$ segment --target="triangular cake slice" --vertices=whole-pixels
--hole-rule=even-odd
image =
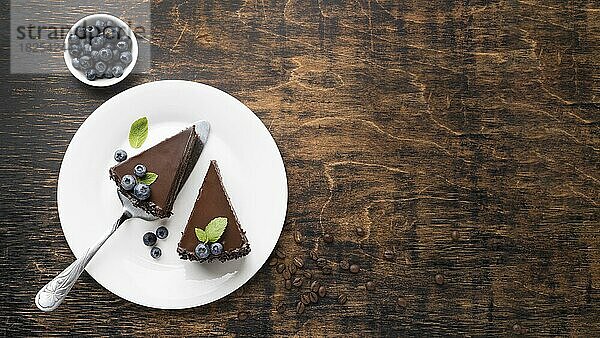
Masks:
[[[233,208],[222,181],[220,173],[216,161],[212,160],[188,221],[177,249],[181,259],[187,259],[192,261],[209,262],[217,259],[223,262],[228,260],[237,259],[246,255],[250,252],[250,247],[244,231],[241,226]],[[196,227],[205,231],[207,225],[214,219],[219,217],[223,217],[227,218],[227,225],[219,240],[223,246],[221,254],[217,255],[210,254],[208,257],[198,257],[195,252],[197,246],[201,243],[197,237],[195,231]]]
[[[130,199],[135,207],[139,207],[159,218],[171,217],[173,205],[177,195],[193,169],[198,159],[203,147],[194,126],[192,126],[117,165],[110,169],[110,178],[116,182],[123,195]],[[137,163],[146,166],[148,172],[152,172],[158,175],[156,181],[150,185],[151,193],[148,199],[141,201],[134,196],[133,192],[122,189],[120,183],[123,176],[132,174]]]

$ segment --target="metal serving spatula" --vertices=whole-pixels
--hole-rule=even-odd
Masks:
[[[152,221],[158,218],[148,213],[140,208],[135,207],[127,197],[126,197],[117,189],[118,196],[122,204],[122,214],[112,226],[100,240],[89,248],[81,257],[76,260],[58,275],[44,286],[37,294],[35,298],[35,302],[38,308],[43,311],[51,311],[55,309],[62,303],[73,286],[89,262],[100,248],[117,229],[127,220],[133,218],[138,218],[148,221]],[[206,144],[210,130],[210,124],[206,121],[203,120],[193,123],[202,145]]]

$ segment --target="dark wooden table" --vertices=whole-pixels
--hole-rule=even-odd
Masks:
[[[152,1],[152,65],[149,73],[132,75],[114,88],[91,89],[69,75],[28,75],[8,74],[8,37],[3,33],[0,121],[0,214],[0,332],[5,336],[42,335],[294,335],[305,336],[338,335],[600,335],[600,140],[598,120],[600,109],[600,7],[593,1],[357,1],[163,1]],[[185,79],[207,83],[231,93],[251,108],[266,125],[279,146],[285,162],[289,187],[288,215],[277,247],[287,256],[263,267],[242,289],[208,306],[178,311],[155,310],[132,304],[110,293],[85,273],[64,305],[52,313],[39,313],[32,300],[38,289],[74,259],[60,228],[55,200],[59,165],[70,139],[86,117],[105,100],[132,86],[161,79]],[[328,287],[328,295],[298,314],[295,306],[313,279]],[[303,260],[303,286],[288,289],[277,265],[292,266],[294,256]],[[0,21],[6,34],[10,14],[5,8]],[[358,274],[347,271],[345,261],[360,266]],[[311,249],[324,260],[318,263],[310,258]],[[325,242],[324,234],[332,235],[332,243]]]

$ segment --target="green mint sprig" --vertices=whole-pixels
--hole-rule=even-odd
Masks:
[[[147,117],[142,117],[132,123],[129,134],[129,142],[132,148],[140,148],[145,141],[148,135],[148,121]]]
[[[147,172],[144,177],[138,179],[138,182],[150,185],[155,182],[158,177],[158,174],[151,172]]]
[[[195,232],[196,236],[200,242],[207,243],[211,242],[213,243],[218,241],[224,232],[227,225],[227,218],[223,217],[217,217],[210,221],[204,230],[199,228],[195,228]]]

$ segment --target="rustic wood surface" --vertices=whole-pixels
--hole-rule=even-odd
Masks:
[[[8,74],[8,9],[2,10],[2,95],[0,107],[0,188],[1,242],[0,253],[0,331],[4,336],[59,335],[335,335],[600,335],[600,169],[599,165],[600,61],[600,7],[595,1],[400,1],[382,0],[338,1],[162,1],[152,1],[152,67],[148,74],[135,74],[111,89],[90,89],[69,75],[26,75]],[[304,258],[304,269],[328,288],[329,294],[297,315],[296,304],[309,285],[288,290],[276,266],[265,265],[241,290],[208,306],[178,311],[155,310],[132,304],[103,289],[86,272],[64,305],[52,313],[39,313],[32,300],[38,289],[74,259],[60,228],[55,197],[60,162],[70,139],[86,117],[105,100],[129,87],[160,79],[187,79],[206,83],[231,93],[252,109],[266,125],[279,146],[285,162],[289,186],[288,216],[278,246],[286,254],[285,265],[296,256]],[[314,249],[332,271],[327,275],[308,256]],[[344,259],[361,267],[356,275],[342,269],[339,262]],[[332,244],[322,240],[325,233],[334,235]],[[343,294],[349,300],[341,306],[336,297]],[[303,238],[299,244],[294,239],[296,230]]]

